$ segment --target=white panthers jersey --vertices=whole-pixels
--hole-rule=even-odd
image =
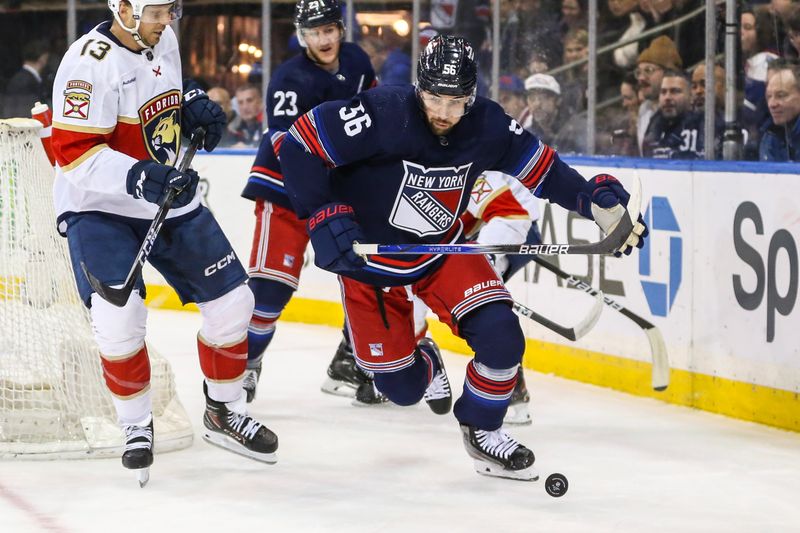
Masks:
[[[514,177],[495,171],[487,171],[478,178],[472,189],[464,221],[468,236],[474,237],[475,233],[479,230],[476,242],[483,244],[521,244],[525,242],[531,224],[539,218],[539,200]]]
[[[104,22],[73,43],[61,61],[54,84],[52,145],[56,161],[56,176],[54,186],[54,200],[60,231],[65,231],[63,220],[72,213],[98,211],[134,218],[151,219],[159,207],[143,199],[135,199],[126,192],[126,177],[131,166],[139,160],[151,159],[174,166],[180,149],[182,88],[181,64],[177,39],[170,26],[165,29],[158,44],[151,51],[135,52],[123,46],[111,32],[111,22]],[[200,199],[198,195],[187,206],[169,211],[169,217],[179,216],[197,208]]]

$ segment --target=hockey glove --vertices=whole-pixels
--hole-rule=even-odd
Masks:
[[[626,209],[630,196],[616,178],[608,174],[600,174],[588,181],[585,191],[578,194],[578,213],[593,219],[607,235],[613,231],[623,216],[627,216]],[[642,248],[649,231],[640,213],[638,219],[634,225],[633,230],[625,243],[614,255],[618,257],[623,253],[628,256],[634,247]]]
[[[315,254],[315,265],[325,270],[335,273],[345,275],[349,272],[358,270],[365,265],[365,261],[353,251],[352,245],[355,240],[363,242],[364,237],[361,229],[355,218],[352,206],[340,203],[330,203],[321,207],[310,216],[307,222],[307,228]]]
[[[151,160],[144,160],[134,164],[128,172],[126,186],[127,192],[137,199],[142,199],[160,206],[170,188],[176,188],[181,191],[173,201],[172,208],[179,208],[188,205],[194,197],[199,179],[199,175],[195,171],[190,169],[183,173],[171,166],[162,164]]]
[[[198,127],[204,127],[206,131],[204,142],[204,149],[209,152],[213,150],[221,140],[227,121],[224,111],[217,103],[210,100],[205,92],[194,82],[186,82],[183,98],[181,128],[187,135]]]

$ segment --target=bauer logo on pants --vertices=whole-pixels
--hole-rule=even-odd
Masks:
[[[459,214],[459,209],[463,198],[471,163],[457,167],[441,167],[427,168],[411,162],[403,161],[405,174],[390,216],[390,223],[396,227],[423,236],[444,233],[453,225]]]

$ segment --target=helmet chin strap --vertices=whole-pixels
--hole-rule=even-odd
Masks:
[[[148,59],[152,59],[152,47],[145,43],[142,37],[138,32],[140,25],[140,21],[135,19],[134,22],[135,24],[133,28],[127,27],[125,23],[121,19],[118,12],[113,12],[114,17],[117,22],[122,29],[130,34],[139,46],[140,45],[144,50],[142,51],[148,51]]]

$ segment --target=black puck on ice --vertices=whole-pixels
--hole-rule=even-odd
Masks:
[[[569,484],[567,478],[563,474],[557,473],[553,473],[547,477],[545,484],[545,490],[550,496],[558,498],[562,496],[567,492]]]

